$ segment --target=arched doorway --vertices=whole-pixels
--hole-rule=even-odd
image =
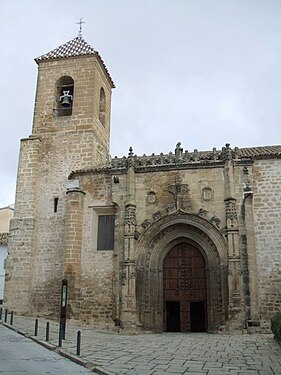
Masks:
[[[188,243],[183,242],[178,244],[171,249],[165,258],[163,264],[163,291],[164,327],[166,331],[189,332],[203,332],[207,330],[207,289],[206,266],[205,259],[199,250],[194,246]]]
[[[152,224],[139,239],[136,251],[136,294],[138,315],[139,321],[144,330],[156,332],[162,332],[167,330],[166,302],[181,302],[177,300],[170,300],[164,296],[165,291],[163,274],[167,257],[173,249],[179,246],[186,246],[198,255],[194,257],[200,257],[205,266],[205,289],[206,297],[202,300],[189,300],[189,310],[191,302],[204,302],[205,316],[205,331],[215,332],[225,323],[227,316],[227,251],[226,242],[222,235],[213,225],[203,218],[192,214],[172,214],[164,217]],[[202,305],[194,303],[191,306],[192,311],[202,311]]]

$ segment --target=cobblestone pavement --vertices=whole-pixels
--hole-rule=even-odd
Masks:
[[[87,328],[81,328],[82,341],[81,348],[81,356],[87,367],[91,367],[101,374],[153,375],[194,374],[222,375],[255,374],[262,375],[281,374],[281,348],[274,340],[272,335],[266,334],[237,334],[233,335],[221,334],[168,333],[158,334],[143,334],[130,336],[113,333],[100,332]],[[66,338],[63,342],[63,349],[75,359],[76,345],[76,334],[79,327],[68,324]],[[13,326],[33,336],[35,318],[25,318],[15,316]],[[57,347],[58,344],[58,324],[50,320],[50,343]],[[46,319],[39,319],[38,340],[45,340],[45,333]]]

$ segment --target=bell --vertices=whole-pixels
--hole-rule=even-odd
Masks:
[[[63,95],[61,96],[60,97],[60,101],[62,106],[66,107],[70,107],[71,105],[72,95],[69,94],[69,90],[65,91],[63,91]]]

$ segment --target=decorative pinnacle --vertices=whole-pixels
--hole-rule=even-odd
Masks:
[[[133,150],[132,146],[131,148],[130,146],[128,156],[131,157],[134,155]]]
[[[75,24],[79,24],[79,26],[78,37],[82,37],[82,24],[87,22],[83,21],[83,17],[81,18],[79,18],[79,22],[78,22]]]

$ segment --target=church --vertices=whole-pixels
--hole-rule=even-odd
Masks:
[[[137,156],[130,146],[127,157],[111,158],[109,153],[111,98],[114,83],[101,56],[82,37],[82,35],[35,59],[38,66],[38,77],[32,134],[21,140],[14,215],[10,223],[9,242],[9,253],[6,265],[4,307],[18,314],[40,317],[58,318],[60,312],[62,283],[68,289],[64,296],[67,307],[67,318],[95,327],[127,333],[148,332],[232,332],[236,330],[247,332],[264,332],[270,329],[270,317],[281,310],[281,145],[261,147],[240,148],[227,144],[220,149],[187,151],[180,142],[172,146],[169,155],[156,150],[152,155]]]

